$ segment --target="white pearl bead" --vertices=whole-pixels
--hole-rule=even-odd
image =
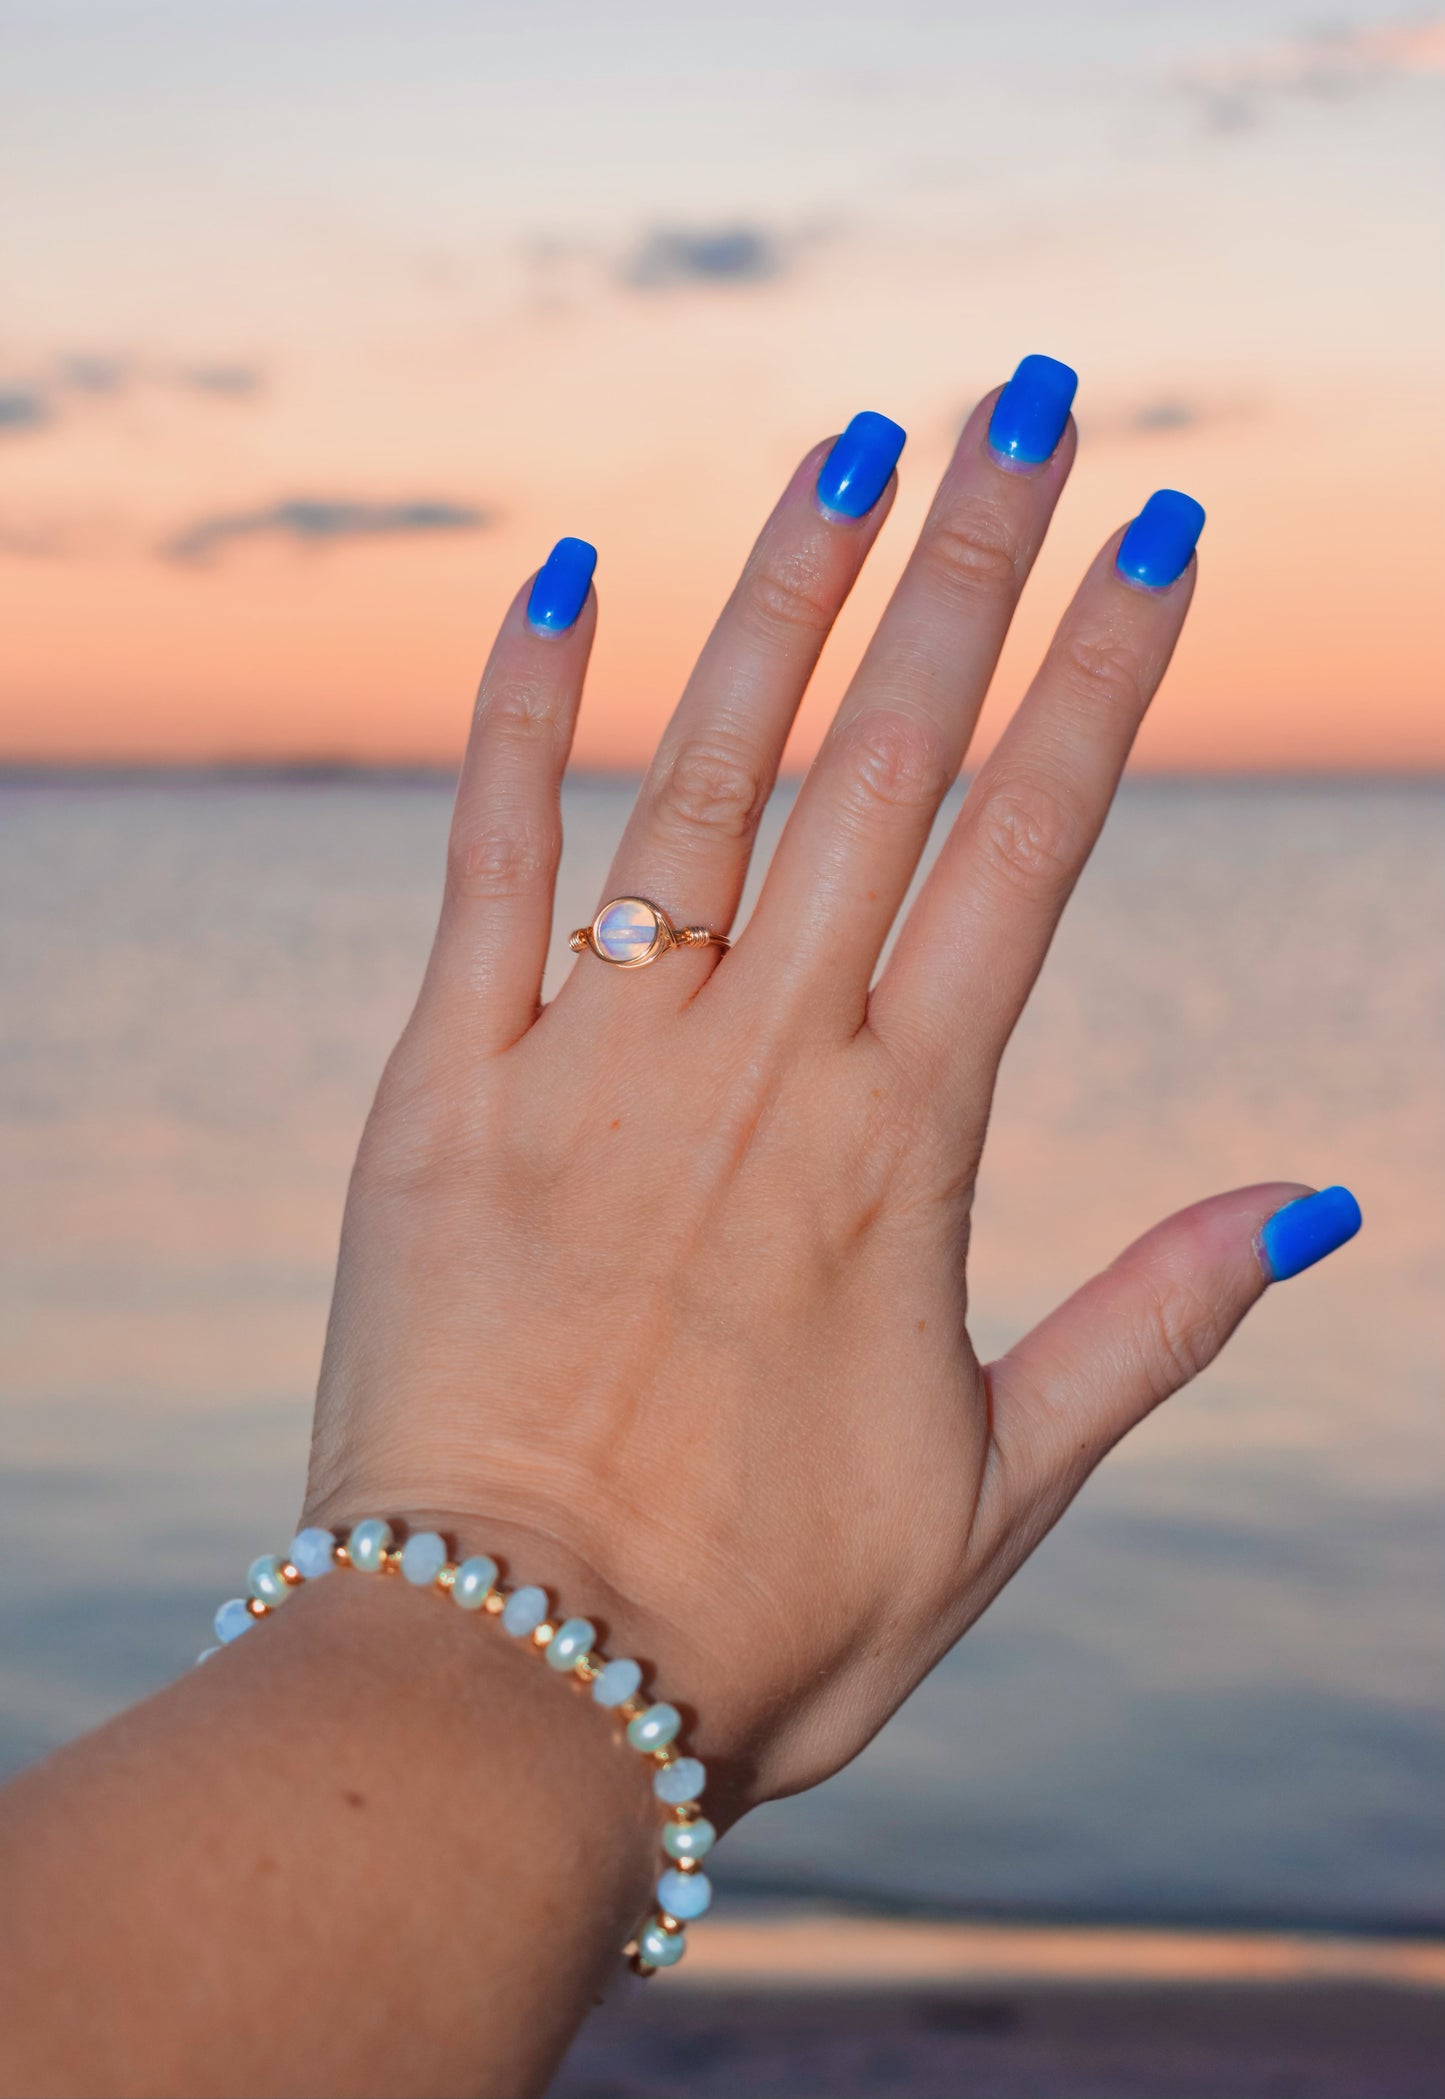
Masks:
[[[437,1575],[448,1559],[448,1552],[445,1540],[436,1532],[419,1532],[409,1537],[402,1550],[401,1571],[405,1580],[412,1585],[425,1588],[434,1584]]]
[[[698,1798],[706,1786],[706,1768],[696,1757],[684,1756],[659,1769],[653,1779],[653,1791],[658,1798],[671,1805],[680,1805]]]
[[[572,1618],[565,1621],[559,1628],[545,1651],[548,1665],[559,1672],[573,1670],[578,1662],[591,1653],[596,1637],[596,1628],[591,1622],[580,1618]]]
[[[627,1729],[627,1739],[633,1748],[645,1753],[665,1747],[673,1741],[681,1728],[681,1717],[676,1708],[664,1702],[653,1704],[630,1722]]]
[[[547,1617],[548,1601],[546,1592],[539,1587],[525,1586],[514,1591],[507,1599],[501,1615],[502,1628],[515,1637],[522,1637],[534,1631]]]
[[[490,1590],[495,1587],[499,1571],[496,1561],[486,1555],[468,1557],[459,1565],[451,1593],[453,1602],[462,1610],[473,1611],[481,1609]]]
[[[334,1564],[333,1554],[336,1542],[333,1532],[319,1527],[309,1526],[300,1531],[292,1542],[289,1553],[289,1559],[306,1580],[314,1580],[333,1570]]]
[[[273,1607],[285,1601],[291,1593],[290,1587],[281,1576],[281,1561],[277,1555],[264,1555],[254,1560],[248,1571],[247,1586],[249,1595]]]
[[[382,1565],[383,1557],[393,1544],[393,1533],[390,1524],[383,1519],[366,1519],[354,1526],[347,1540],[348,1551],[353,1567],[362,1572],[377,1572]]]
[[[614,1707],[622,1704],[632,1697],[641,1683],[642,1671],[638,1663],[631,1658],[618,1658],[607,1661],[592,1685],[592,1695],[595,1701],[606,1707]]]
[[[638,1936],[638,1949],[640,1957],[654,1967],[660,1968],[673,1965],[682,1958],[685,1948],[685,1934],[680,1931],[674,1933],[666,1931],[654,1920],[649,1920],[640,1930]]]

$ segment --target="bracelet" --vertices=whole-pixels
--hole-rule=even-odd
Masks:
[[[388,1521],[371,1517],[355,1524],[343,1544],[329,1530],[308,1526],[296,1536],[286,1556],[266,1555],[251,1563],[246,1594],[223,1603],[213,1619],[217,1643],[228,1644],[280,1606],[296,1587],[343,1567],[370,1574],[399,1574],[412,1585],[448,1597],[462,1611],[500,1619],[502,1630],[542,1654],[551,1668],[590,1687],[593,1699],[622,1722],[629,1745],[654,1763],[653,1792],[671,1810],[659,1839],[666,1862],[655,1886],[656,1907],[623,1950],[635,1972],[645,1977],[680,1960],[685,1950],[685,1923],[702,1916],[712,1904],[712,1883],[700,1867],[718,1835],[699,1807],[707,1773],[700,1759],[678,1752],[682,1718],[675,1706],[637,1696],[643,1671],[633,1658],[606,1656],[595,1648],[596,1628],[580,1616],[553,1623],[547,1593],[538,1586],[503,1587],[497,1561],[482,1554],[455,1563],[438,1532],[412,1533],[398,1550]],[[197,1659],[203,1662],[220,1650],[213,1644]]]

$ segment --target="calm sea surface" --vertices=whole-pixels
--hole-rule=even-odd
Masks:
[[[1273,1175],[1353,1185],[1367,1212],[1363,1237],[1319,1272],[1272,1294],[1216,1368],[1118,1451],[1007,1594],[855,1767],[814,1795],[765,1810],[729,1840],[718,1878],[737,1896],[815,1895],[968,1912],[1419,1927],[1445,1921],[1441,1579],[1445,1566],[1445,1412],[1441,1392],[1441,1050],[1445,1035],[1445,845],[1435,788],[1140,784],[1127,788],[1006,1068],[978,1212],[974,1290],[979,1345],[992,1353],[1156,1216],[1210,1190]],[[345,1178],[375,1076],[413,996],[433,914],[449,796],[440,784],[340,783],[1,786],[0,1165],[6,1245],[0,1347],[0,1762],[12,1769],[183,1669],[253,1553],[290,1535]],[[561,928],[590,916],[631,790],[624,782],[582,779],[570,789]]]

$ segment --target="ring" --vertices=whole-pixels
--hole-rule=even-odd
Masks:
[[[644,966],[673,948],[716,946],[725,950],[731,945],[727,937],[704,926],[676,927],[662,908],[646,898],[623,895],[603,905],[589,926],[578,928],[569,936],[569,946],[575,954],[589,948],[599,959],[624,970]]]

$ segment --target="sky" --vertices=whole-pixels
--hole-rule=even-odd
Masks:
[[[900,565],[967,408],[1032,350],[1079,369],[1080,458],[1010,642],[977,748],[992,741],[1092,550],[1160,484],[1187,488],[1208,510],[1196,613],[1137,757],[1158,770],[1415,770],[1445,766],[1445,688],[1437,614],[1442,556],[1445,10],[1240,4],[743,0],[707,12],[657,0],[284,0],[0,0],[0,760],[453,762],[490,635],[514,590],[565,532],[597,542],[601,625],[577,746],[583,764],[640,766],[760,522],[799,456],[865,406],[909,428],[899,503],[819,672],[789,753],[807,761]]]

